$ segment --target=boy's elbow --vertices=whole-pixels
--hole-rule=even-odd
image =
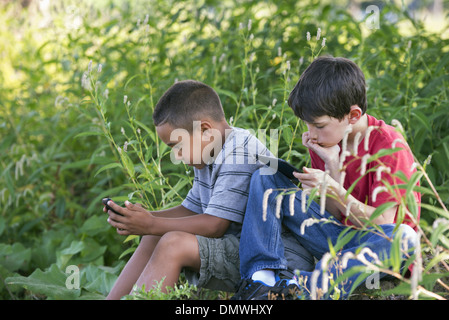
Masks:
[[[223,236],[226,232],[230,224],[230,221],[222,218],[214,217],[213,221],[210,225],[210,227],[208,231],[208,237],[213,238],[219,238]]]

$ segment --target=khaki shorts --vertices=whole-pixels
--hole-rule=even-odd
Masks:
[[[199,273],[188,269],[184,270],[185,275],[188,282],[200,288],[208,288],[208,289],[234,292],[241,278],[239,268],[240,268],[239,253],[239,238],[233,235],[226,235],[221,238],[208,238],[201,236],[197,236],[201,261],[201,265]],[[307,271],[313,270],[314,266],[314,259],[312,255],[304,249],[289,231],[284,230],[282,235],[285,257],[288,262],[288,269],[280,271],[280,278],[292,278],[296,269]]]

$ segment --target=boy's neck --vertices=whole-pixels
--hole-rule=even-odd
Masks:
[[[232,129],[226,121],[227,120],[223,120],[223,121],[218,123],[216,129],[218,129],[220,131],[222,138],[221,145],[223,146],[227,138],[227,137],[232,130]]]

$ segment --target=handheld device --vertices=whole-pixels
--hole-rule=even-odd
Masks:
[[[123,216],[123,215],[119,213],[112,208],[107,204],[108,202],[108,201],[112,200],[109,198],[103,198],[102,201],[105,206],[106,206],[107,210],[110,210],[115,213],[119,215]]]
[[[301,172],[301,171],[286,161],[285,160],[274,157],[267,156],[263,155],[256,155],[256,159],[261,161],[263,163],[271,167],[276,166],[272,164],[277,161],[277,170],[279,171],[292,181],[292,182],[297,183],[299,182],[297,178],[293,175],[293,172]]]

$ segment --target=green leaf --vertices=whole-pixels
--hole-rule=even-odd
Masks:
[[[82,290],[78,289],[68,289],[66,286],[66,282],[68,275],[63,272],[54,264],[45,272],[39,269],[35,270],[29,277],[19,276],[9,277],[4,281],[9,285],[21,286],[34,293],[41,294],[51,298],[65,300],[70,299],[74,299],[80,296]]]
[[[433,212],[446,218],[449,219],[449,213],[445,210],[441,208],[430,205],[425,203],[421,203],[421,207],[428,210]]]
[[[370,221],[372,221],[378,217],[382,214],[387,210],[399,204],[395,202],[386,202],[377,207],[371,215],[370,217]]]
[[[121,169],[122,167],[121,163],[120,163],[115,162],[111,163],[102,167],[95,173],[94,177],[95,177],[100,173],[106,170],[110,170],[109,169],[120,167]]]
[[[104,133],[100,131],[86,131],[88,132],[83,132],[79,134],[78,134],[74,137],[75,139],[78,138],[88,136],[104,136]]]

